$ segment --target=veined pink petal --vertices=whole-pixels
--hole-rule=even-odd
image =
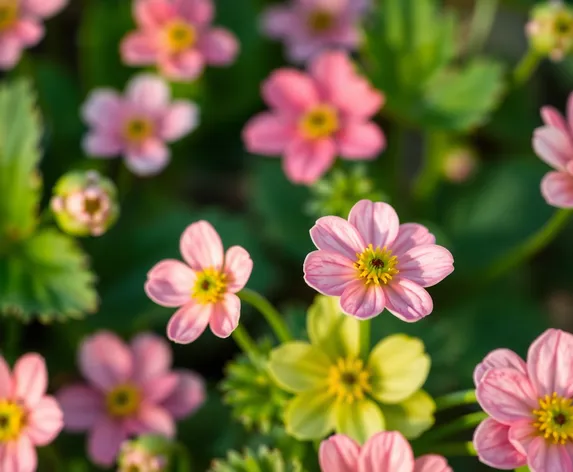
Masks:
[[[212,0],[174,0],[174,4],[176,7],[178,12],[188,21],[196,25],[204,25],[209,23],[213,20],[214,12],[214,6]]]
[[[476,366],[473,377],[475,385],[477,386],[487,371],[493,368],[513,368],[525,375],[527,375],[527,366],[524,360],[514,352],[508,349],[496,349],[488,354],[481,363]]]
[[[3,472],[35,472],[37,468],[37,455],[30,438],[25,434],[21,434],[18,440],[5,443],[0,446],[0,469]]]
[[[195,104],[189,101],[179,100],[169,105],[165,113],[161,122],[160,134],[161,138],[169,142],[180,139],[189,133],[197,127],[199,123],[199,109]]]
[[[91,460],[96,464],[101,466],[108,467],[114,463],[122,443],[127,437],[127,432],[119,422],[107,417],[101,417],[89,433],[88,438],[88,453]]]
[[[107,130],[116,130],[118,127],[118,122],[122,114],[123,104],[123,100],[118,93],[111,89],[96,89],[89,94],[81,109],[82,118],[91,126]]]
[[[161,402],[169,396],[175,389],[179,380],[177,374],[170,372],[165,372],[143,381],[139,381],[145,403],[152,404],[156,404]]]
[[[569,129],[567,124],[562,114],[557,110],[553,107],[549,106],[545,106],[541,108],[541,116],[543,121],[546,126],[555,127],[569,134]]]
[[[391,249],[394,255],[400,257],[400,255],[415,247],[420,245],[435,244],[436,240],[434,236],[425,226],[415,223],[400,224],[396,238],[392,244]]]
[[[306,256],[304,263],[304,279],[308,285],[323,294],[333,296],[341,296],[344,290],[348,287],[356,280],[358,275],[352,261],[339,253],[327,251],[313,251]]]
[[[175,372],[179,378],[178,384],[172,393],[162,402],[162,406],[176,419],[182,419],[189,415],[199,408],[204,403],[206,396],[206,392],[205,383],[202,377],[195,373],[187,370],[176,370]]]
[[[290,7],[281,5],[272,5],[263,12],[262,19],[262,27],[264,34],[272,38],[280,38],[290,36],[291,31],[298,26],[297,16]]]
[[[528,464],[532,472],[573,472],[573,463],[564,445],[558,444],[554,444],[546,440],[542,437],[537,437],[532,442],[528,450]]]
[[[186,228],[181,238],[180,245],[180,250],[183,257],[193,270],[199,271],[209,268],[214,268],[218,270],[222,269],[224,252],[222,243],[219,235],[209,222],[201,220],[192,224]]]
[[[226,251],[224,263],[225,271],[228,274],[229,280],[227,284],[227,290],[232,293],[235,293],[244,288],[250,277],[253,267],[253,262],[248,252],[242,246],[232,246]]]
[[[92,428],[100,417],[105,416],[105,411],[104,398],[101,393],[86,385],[73,385],[64,388],[58,392],[57,397],[59,403],[62,409],[64,416],[65,430],[73,432],[80,432],[88,430]]]
[[[418,321],[431,313],[433,309],[433,300],[427,291],[419,285],[407,279],[399,278],[392,281],[384,287],[386,299],[386,309],[399,318],[407,322],[414,322]]]
[[[399,231],[399,221],[398,216],[394,209],[389,204],[382,202],[374,202],[364,199],[356,203],[351,210],[349,216],[349,222],[356,227],[366,244],[372,244],[374,248],[378,247],[382,248],[386,246],[390,249]]]
[[[514,469],[522,466],[526,464],[526,457],[518,451],[510,442],[508,437],[510,427],[498,422],[491,418],[487,418],[477,427],[474,434],[473,443],[481,462],[492,467],[500,469]]]
[[[558,329],[549,329],[534,341],[529,349],[527,357],[527,366],[529,378],[539,397],[555,392],[559,396],[568,398],[573,396],[573,370],[570,365],[573,358],[573,335]]]
[[[283,112],[287,112],[295,116],[299,115],[313,105],[317,104],[319,100],[318,94],[312,79],[305,74],[297,70],[284,68],[273,72],[269,78],[264,82],[262,89],[262,94],[264,99],[269,106]]]
[[[376,124],[369,122],[364,123],[358,122],[349,122],[337,135],[339,154],[346,159],[374,159],[383,151],[386,146],[386,139],[382,131]]]
[[[158,66],[163,75],[173,81],[191,81],[197,79],[202,73],[205,65],[204,56],[197,50],[191,49],[175,56],[171,55],[165,56],[159,56]]]
[[[144,31],[137,31],[127,34],[120,44],[120,50],[123,61],[128,65],[136,66],[151,65],[155,63],[158,57],[159,49],[157,42],[154,38],[151,33]]]
[[[436,455],[425,455],[416,459],[413,472],[453,472],[452,468],[448,465],[447,461],[444,457]]]
[[[526,456],[532,441],[539,435],[539,431],[533,424],[531,420],[526,419],[514,422],[509,427],[508,439],[512,446],[522,455]]]
[[[130,102],[147,111],[156,111],[165,109],[169,104],[170,97],[171,93],[167,83],[159,76],[153,74],[143,73],[131,79],[127,86],[126,95]]]
[[[239,324],[241,302],[237,295],[231,293],[227,293],[221,302],[216,303],[213,307],[209,324],[212,332],[217,336],[221,338],[225,338],[229,337]]]
[[[196,340],[203,332],[209,322],[213,308],[212,305],[203,305],[190,302],[179,309],[171,318],[167,327],[167,334],[169,339],[176,343],[183,344],[188,344]]]
[[[142,383],[153,379],[168,372],[171,366],[172,360],[172,353],[170,347],[164,338],[151,333],[140,333],[131,341],[130,345],[134,361],[134,372],[132,377],[135,382]]]
[[[382,432],[376,434],[369,439],[363,447],[359,459],[358,472],[382,472],[386,471],[399,472],[412,472],[414,467],[414,459],[411,447],[405,438],[399,432]]]
[[[14,367],[13,374],[13,396],[23,401],[27,407],[33,409],[44,395],[47,389],[48,377],[45,361],[43,357],[38,354],[32,353],[28,353],[19,358]]]
[[[345,288],[340,299],[340,304],[343,312],[347,314],[363,320],[372,318],[378,315],[384,310],[386,303],[386,298],[384,290],[380,287],[375,285],[366,285],[364,279],[358,279],[348,284]]]
[[[145,285],[145,292],[153,301],[163,306],[172,307],[179,307],[190,301],[192,290],[196,280],[196,275],[192,269],[182,262],[175,260],[164,260],[155,265],[148,274],[148,279]]]
[[[24,45],[28,46],[32,46],[37,44],[41,40],[44,35],[44,28],[42,24],[35,20],[30,19],[26,18],[20,18],[14,26],[14,34],[17,35]]]
[[[317,248],[322,250],[340,253],[352,261],[357,260],[357,255],[363,252],[367,245],[358,231],[354,226],[345,219],[335,216],[326,216],[318,219],[310,231],[310,235],[313,242]]]
[[[53,16],[66,6],[68,2],[67,0],[20,0],[20,7],[22,11],[30,15],[41,18],[47,18]]]
[[[296,127],[292,123],[275,113],[265,112],[255,116],[248,121],[243,131],[243,140],[248,151],[252,153],[267,155],[278,155],[283,154],[289,142],[293,140],[295,136]]]
[[[547,203],[558,208],[573,208],[573,176],[568,173],[562,172],[549,172],[544,177],[541,184],[541,192]]]
[[[200,41],[199,48],[203,54],[206,63],[217,66],[225,66],[234,62],[239,52],[239,44],[236,37],[229,31],[223,28],[212,28],[203,34]]]
[[[142,27],[152,29],[162,26],[176,15],[176,11],[172,3],[164,0],[136,0],[133,5],[134,12],[134,16],[138,24]]]
[[[337,434],[325,440],[320,444],[319,453],[319,461],[322,472],[356,472],[360,447],[356,442],[347,436],[341,434]]]
[[[141,176],[150,176],[155,175],[164,169],[170,161],[170,152],[168,147],[161,140],[154,138],[149,138],[142,145],[135,148],[128,148],[125,157],[125,166],[135,174]]]
[[[286,175],[293,183],[309,185],[315,182],[328,170],[332,167],[336,157],[336,147],[335,143],[332,139],[326,138],[313,142],[301,139],[296,139],[289,143],[285,151],[285,155],[283,161],[283,167]]]
[[[123,144],[120,139],[112,134],[100,131],[91,132],[86,135],[82,142],[82,146],[85,152],[88,156],[99,157],[115,157],[122,153],[123,148]]]
[[[453,256],[446,248],[436,245],[422,245],[413,248],[408,251],[399,257],[397,267],[401,278],[405,278],[423,287],[429,287],[438,283],[454,271]]]
[[[487,371],[477,387],[476,394],[481,407],[496,420],[505,424],[510,424],[521,419],[533,418],[533,410],[538,409],[537,395],[527,376],[514,369],[508,368],[495,368]]]
[[[40,446],[44,446],[52,442],[58,436],[64,425],[63,414],[57,401],[52,396],[44,396],[28,414],[27,421],[26,433],[34,445]]]
[[[535,129],[533,140],[533,148],[536,154],[545,162],[557,170],[564,170],[568,163],[572,160],[573,152],[573,143],[569,134],[559,128],[546,126]]]
[[[0,39],[0,69],[5,70],[13,68],[20,60],[24,46],[22,42],[18,38],[13,35],[4,35],[4,37]]]

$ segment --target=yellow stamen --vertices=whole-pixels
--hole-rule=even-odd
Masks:
[[[339,130],[339,121],[337,113],[335,109],[329,105],[318,105],[306,113],[302,118],[299,125],[302,134],[308,139],[314,140],[329,137]]]
[[[18,15],[18,0],[0,0],[0,31],[4,31],[14,25],[17,19]]]
[[[164,37],[167,48],[173,53],[180,53],[194,46],[197,41],[197,30],[190,24],[181,20],[173,20],[164,28]]]
[[[370,374],[363,364],[362,360],[354,358],[340,358],[335,365],[331,366],[327,381],[328,385],[328,392],[334,396],[338,402],[352,403],[363,399],[366,393],[371,392],[370,379]]]
[[[554,444],[564,444],[573,441],[573,410],[572,399],[559,396],[555,391],[552,395],[546,395],[539,399],[539,409],[532,411],[537,418],[533,426],[538,429],[539,433],[546,439]]]
[[[115,417],[124,417],[134,415],[138,410],[141,403],[141,394],[138,388],[131,384],[124,384],[116,387],[106,394],[106,406],[109,414]]]
[[[18,439],[26,423],[26,414],[23,408],[19,404],[5,400],[0,400],[0,443],[12,441]]]
[[[125,138],[129,141],[137,143],[145,140],[153,135],[154,128],[153,124],[149,119],[136,117],[129,120],[125,123],[123,133]]]
[[[361,253],[356,253],[357,259],[354,265],[358,272],[359,278],[364,279],[366,284],[384,285],[388,284],[399,271],[396,267],[398,260],[396,256],[392,256],[392,251],[387,249],[385,245],[383,248],[378,247],[374,248],[372,244],[371,244]]]
[[[335,19],[332,13],[328,11],[322,10],[315,10],[310,13],[307,18],[307,24],[310,30],[317,33],[322,33],[332,28]]]
[[[222,300],[226,292],[228,280],[227,274],[213,268],[208,268],[199,273],[198,273],[196,282],[192,292],[192,296],[198,303],[205,304],[217,303]]]

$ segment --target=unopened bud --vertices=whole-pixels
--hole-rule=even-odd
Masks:
[[[530,20],[526,26],[526,32],[530,40],[531,47],[540,54],[549,56],[552,60],[557,61],[561,60],[573,51],[573,9],[569,6],[559,1],[553,1],[541,4],[534,7],[531,12]]]
[[[472,177],[476,170],[479,162],[476,154],[474,150],[467,146],[459,146],[451,149],[447,152],[444,159],[443,170],[445,178],[449,181],[458,184],[465,182]]]
[[[118,472],[164,472],[168,470],[169,460],[169,456],[171,448],[171,443],[165,438],[161,436],[151,435],[145,435],[133,440],[125,441],[121,447],[118,462]]]

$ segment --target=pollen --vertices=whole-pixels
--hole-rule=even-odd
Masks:
[[[149,119],[145,118],[138,117],[134,117],[134,118],[127,120],[124,126],[123,133],[125,138],[129,141],[135,143],[139,143],[152,136],[154,131],[153,123]]]
[[[396,267],[398,263],[397,257],[392,255],[392,251],[388,249],[384,246],[383,248],[377,247],[375,249],[371,243],[362,253],[356,253],[357,259],[353,266],[357,269],[359,278],[364,279],[366,284],[383,285],[387,285],[399,271]]]
[[[365,395],[371,391],[370,380],[370,374],[364,365],[363,360],[350,357],[348,358],[340,358],[335,365],[331,366],[327,381],[328,387],[328,392],[335,397],[338,402],[351,403],[364,399]]]
[[[112,416],[120,418],[130,416],[137,412],[141,403],[141,394],[138,388],[131,384],[124,384],[116,387],[109,392],[106,397],[106,405],[108,413]]]
[[[205,304],[217,303],[222,300],[227,290],[228,277],[225,273],[213,268],[208,268],[198,273],[196,282],[192,292],[192,296],[198,303]]]
[[[0,400],[0,443],[3,443],[17,440],[25,426],[26,420],[26,414],[23,408],[17,403],[5,400]]]
[[[174,20],[167,25],[164,30],[164,37],[167,48],[173,53],[180,53],[194,46],[197,41],[197,30],[190,24],[181,20]]]
[[[555,392],[551,395],[546,395],[539,399],[539,409],[532,411],[536,418],[534,426],[545,439],[555,444],[565,444],[569,442],[573,442],[573,407],[571,399],[562,397]]]
[[[338,131],[339,127],[339,120],[337,112],[331,105],[318,105],[307,112],[302,118],[299,126],[302,133],[306,138],[313,140],[329,137]]]
[[[17,0],[0,0],[0,31],[4,31],[8,29],[13,26],[16,22],[18,15],[18,4]]]

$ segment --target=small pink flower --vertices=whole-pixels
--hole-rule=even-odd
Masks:
[[[547,203],[553,206],[563,208],[573,208],[573,92],[569,97],[567,108],[567,118],[563,117],[554,107],[542,107],[541,114],[545,126],[536,129],[533,138],[533,148],[538,156],[556,170],[546,174],[541,183],[541,191]]]
[[[425,289],[440,282],[454,270],[452,255],[448,250],[435,244],[435,238],[424,226],[414,223],[400,224],[395,210],[386,203],[361,200],[351,209],[348,220],[334,216],[320,217],[309,233],[318,250],[310,253],[304,261],[305,282],[323,295],[340,296],[340,304],[343,312],[361,319],[372,318],[386,309],[405,322],[414,322],[430,314],[433,308],[432,298]]]
[[[222,338],[229,337],[238,325],[240,314],[240,298],[235,294],[245,286],[251,274],[253,263],[247,251],[239,246],[233,246],[225,252],[220,237],[213,227],[207,221],[200,221],[190,225],[181,236],[180,250],[186,263],[175,260],[164,260],[154,266],[148,274],[145,290],[148,296],[155,302],[163,306],[180,308],[170,319],[167,329],[167,335],[173,342],[185,344],[193,342],[202,334],[208,324],[215,335]]]
[[[15,472],[35,472],[37,467],[37,458],[35,446],[45,446],[53,441],[58,435],[63,427],[62,412],[58,404],[54,398],[45,394],[47,389],[48,377],[44,358],[37,354],[30,353],[21,357],[16,363],[12,373],[4,358],[0,356],[0,471]]]
[[[67,4],[67,0],[0,0],[0,69],[10,69],[16,65],[21,57],[23,50],[37,44],[44,35],[43,19],[53,16]]]
[[[109,467],[114,461],[124,440],[131,436],[153,433],[171,437],[175,434],[174,419],[184,418],[201,406],[204,401],[205,391],[202,378],[188,370],[174,371],[170,369],[172,360],[169,346],[163,339],[151,334],[139,334],[128,345],[111,332],[101,332],[86,339],[80,347],[78,362],[81,372],[88,382],[63,388],[57,395],[64,412],[65,429],[74,432],[89,431],[88,442],[88,455],[95,464]]]
[[[172,80],[181,81],[191,81],[201,75],[205,65],[224,66],[231,64],[237,56],[239,45],[234,35],[225,29],[210,27],[215,13],[212,0],[134,0],[134,16],[138,26],[138,30],[127,35],[121,45],[121,52],[124,62],[129,65],[138,66],[156,65],[162,75]]]
[[[407,440],[399,432],[381,432],[374,435],[361,447],[350,438],[344,435],[335,435],[321,442],[319,453],[319,461],[322,472],[452,472],[445,458],[437,455],[425,455],[415,460],[411,447]]]
[[[357,74],[350,59],[343,52],[328,52],[314,59],[307,74],[294,69],[278,69],[263,85],[261,94],[272,110],[257,115],[248,122],[243,132],[243,139],[249,152],[272,156],[282,155],[285,174],[292,182],[309,185],[319,179],[333,164],[337,155],[349,160],[375,159],[385,146],[385,138],[380,128],[369,120],[381,109],[384,99],[383,95],[371,87],[366,79]]]
[[[285,5],[269,7],[263,17],[263,29],[269,37],[284,41],[288,49],[288,55],[293,62],[302,62],[331,47],[344,48],[350,50],[356,49],[361,41],[360,22],[366,11],[370,2],[366,0],[289,0]]]
[[[83,143],[84,150],[88,155],[105,158],[124,155],[126,165],[133,173],[143,176],[157,174],[168,164],[170,157],[170,150],[164,143],[179,140],[198,126],[198,107],[193,103],[186,100],[170,101],[170,91],[167,83],[159,77],[148,74],[139,74],[127,86],[126,96],[122,97],[112,89],[99,89],[92,92],[83,107],[82,112],[83,118],[91,128]]]
[[[510,350],[493,351],[476,369],[477,397],[482,408],[491,416],[478,427],[474,435],[474,444],[481,462],[503,470],[513,469],[527,464],[532,472],[572,472],[573,463],[570,452],[573,446],[573,370],[571,364],[573,357],[573,335],[556,329],[549,329],[530,346],[526,363]]]

